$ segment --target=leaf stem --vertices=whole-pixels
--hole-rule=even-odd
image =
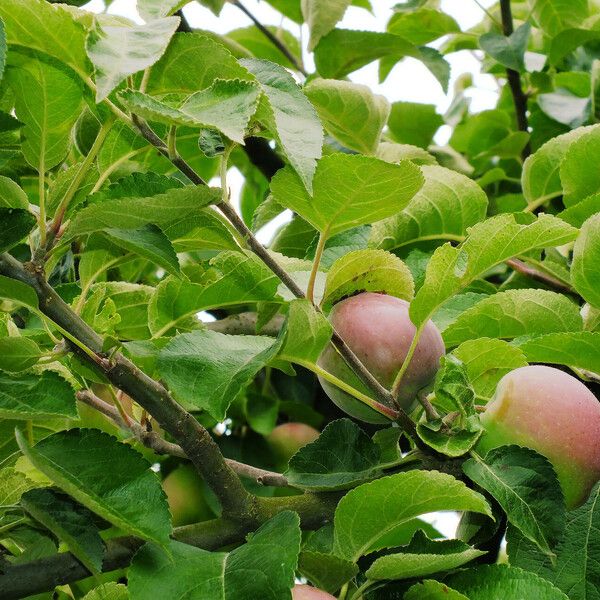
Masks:
[[[403,378],[409,366],[417,347],[423,329],[423,325],[416,330],[404,361],[392,385],[392,395],[397,399]]]
[[[115,118],[111,115],[102,125],[92,146],[77,172],[75,176],[71,181],[67,190],[61,202],[56,210],[55,215],[51,224],[48,243],[51,244],[57,235],[69,205],[80,186],[83,180],[89,171],[105,140],[114,123]]]
[[[45,195],[45,164],[43,155],[44,151],[44,145],[42,142],[42,148],[40,152],[40,162],[38,170],[38,182],[39,204],[39,222],[40,238],[39,247],[43,249],[46,245],[46,218]]]
[[[311,370],[318,375],[371,408],[381,414],[392,420],[396,420],[398,416],[398,412],[391,408],[380,403],[361,392],[314,363],[302,362],[295,360],[294,362]]]
[[[317,275],[319,270],[319,266],[321,261],[327,238],[327,232],[320,232],[311,271],[308,282],[306,295],[309,301],[314,304],[314,289]]]

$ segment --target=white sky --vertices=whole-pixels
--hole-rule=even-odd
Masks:
[[[475,112],[495,107],[498,95],[498,88],[493,77],[481,74],[479,61],[467,50],[446,56],[452,67],[449,95],[445,95],[439,84],[427,69],[418,61],[408,58],[396,66],[382,85],[378,83],[377,61],[349,75],[351,80],[367,85],[376,93],[383,95],[391,102],[402,100],[434,104],[442,114],[451,102],[453,85],[458,76],[469,72],[473,77],[474,87],[466,93],[471,99],[471,110]],[[249,18],[233,5],[227,3],[218,19],[208,9],[193,1],[183,11],[191,26],[223,33],[253,24]],[[374,7],[374,15],[362,9],[351,6],[338,27],[363,30],[384,31],[393,6],[398,0],[371,0]],[[481,20],[483,11],[474,0],[441,0],[441,8],[455,18],[464,31]],[[280,14],[262,0],[242,0],[245,6],[265,25],[283,26],[297,35],[300,29],[298,25],[286,19],[282,22]],[[458,519],[453,513],[435,513],[426,518],[446,536],[453,538]],[[136,0],[114,0],[108,12],[128,17],[137,22],[142,22],[136,10]],[[243,180],[241,174],[235,169],[231,169],[228,176],[228,182],[231,189],[233,204],[239,206],[239,194]],[[258,233],[261,242],[267,243],[279,226],[289,220],[289,213],[285,213]],[[102,11],[104,7],[102,0],[91,0],[84,8],[96,12]],[[436,137],[437,143],[446,143],[449,133],[443,126]],[[311,55],[305,55],[305,63],[309,70],[313,67]],[[490,7],[496,0],[480,0],[481,6]],[[304,26],[302,33],[303,39],[308,40],[307,30]]]

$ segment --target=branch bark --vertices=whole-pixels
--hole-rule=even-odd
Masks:
[[[430,448],[421,441],[416,432],[416,426],[407,413],[397,405],[394,396],[379,383],[334,329],[332,337],[333,344],[353,371],[366,386],[373,392],[377,401],[395,411],[396,421],[417,446],[424,452],[433,452]],[[220,202],[216,206],[230,222],[240,235],[248,246],[297,298],[305,298],[305,293],[269,252],[256,238],[232,206],[225,202]],[[153,145],[177,167],[195,185],[206,185],[202,179],[183,158],[170,156],[164,143],[148,124],[133,114],[132,119],[140,134]]]
[[[179,458],[190,459],[179,445],[169,442],[153,431],[147,431],[143,426],[136,422],[124,423],[117,408],[104,401],[89,390],[83,390],[77,393],[77,399],[105,415],[118,425],[128,430],[143,444],[158,454],[174,456]],[[286,478],[281,474],[261,469],[230,459],[224,458],[227,465],[238,475],[254,480],[258,483],[266,486],[287,487],[289,484]]]
[[[219,500],[225,515],[244,515],[252,512],[253,497],[246,490],[238,477],[227,464],[212,436],[195,418],[172,399],[168,391],[159,383],[150,378],[119,352],[109,360],[103,356],[103,339],[68,306],[45,280],[42,271],[30,263],[23,265],[7,253],[0,256],[0,274],[22,282],[33,288],[37,295],[40,311],[97,355],[95,366],[100,368],[111,383],[129,395],[157,421],[180,445]],[[89,355],[74,346],[74,350],[86,360],[92,362]]]
[[[8,565],[4,563],[0,568],[0,597],[4,600],[15,600],[50,590],[59,585],[67,584],[90,576],[90,572],[69,552],[65,552],[25,563]],[[258,517],[261,523],[282,511],[291,509],[299,513],[302,529],[316,529],[332,520],[340,494],[302,494],[304,495],[279,498],[259,498]],[[180,542],[211,551],[244,541],[246,535],[257,527],[255,520],[237,521],[221,518],[175,529],[173,538]],[[107,539],[102,571],[107,572],[126,567],[130,564],[132,557],[144,542],[131,536]]]
[[[527,113],[527,97],[522,88],[520,75],[516,70],[506,68],[508,82],[511,90],[519,130],[525,132],[529,133],[529,127]],[[509,37],[513,32],[513,21],[510,0],[500,0],[500,8],[504,36]],[[524,161],[531,153],[531,147],[529,141],[522,151],[522,157]]]
[[[572,287],[556,278],[535,268],[528,265],[524,262],[518,259],[510,259],[505,262],[509,267],[525,276],[540,282],[561,292],[570,294],[577,295],[575,291]]]

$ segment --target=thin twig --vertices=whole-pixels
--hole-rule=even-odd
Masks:
[[[527,113],[527,97],[522,88],[520,75],[517,71],[507,68],[506,70],[508,82],[511,90],[516,114],[518,129],[529,134],[529,127]],[[509,37],[514,31],[510,0],[500,0],[500,6],[503,30],[504,36]],[[522,158],[525,159],[531,154],[531,144],[528,142],[522,151]]]
[[[398,406],[393,395],[385,389],[364,365],[334,329],[332,337],[332,342],[353,371],[359,378],[376,396],[376,400],[382,404],[395,409],[398,415],[397,422],[418,447],[425,451],[431,451],[418,437],[415,424],[406,412]],[[221,202],[216,205],[242,237],[248,246],[297,298],[306,298],[305,293],[288,273],[258,240],[247,226],[230,203]],[[193,183],[197,185],[207,185],[204,181],[182,157],[178,156],[170,158],[165,144],[146,122],[132,114],[132,120],[141,135],[154,146],[180,170]]]
[[[506,264],[514,270],[527,277],[531,278],[544,284],[561,292],[571,294],[576,294],[575,290],[569,285],[552,276],[526,264],[527,263],[515,258],[506,261]]]
[[[435,408],[431,403],[429,399],[430,395],[428,392],[419,392],[417,395],[417,399],[423,408],[427,419],[431,421],[436,420],[440,418],[439,414]]]
[[[102,400],[90,390],[82,390],[76,393],[77,399],[105,415],[118,425],[130,431],[138,441],[158,454],[173,456],[190,460],[181,446],[167,441],[154,431],[148,431],[138,423],[130,419],[125,423],[118,410],[113,406]],[[281,474],[261,469],[230,459],[224,459],[230,468],[239,475],[252,479],[263,485],[281,487],[287,487],[289,484],[286,478]]]
[[[149,377],[118,351],[108,360],[103,353],[104,340],[66,304],[44,278],[43,270],[31,263],[24,265],[7,253],[0,255],[0,274],[30,286],[36,293],[41,313],[51,320],[72,343],[74,351],[97,366],[111,383],[126,393],[151,414],[164,429],[178,442],[219,500],[225,515],[237,517],[253,513],[256,498],[247,492],[239,478],[227,464],[218,446],[210,434],[197,420],[172,398],[168,390],[160,383]]]
[[[239,0],[233,0],[231,3],[238,8],[248,16],[263,35],[268,38],[271,43],[276,46],[279,51],[287,58],[297,71],[306,77],[308,74],[299,62],[298,58],[294,56],[287,46],[279,39],[253,15]]]

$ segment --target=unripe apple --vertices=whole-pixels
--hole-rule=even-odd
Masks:
[[[192,465],[183,463],[170,473],[161,484],[166,494],[174,526],[179,526],[208,520],[214,517],[214,514],[208,505],[205,498],[202,480]]]
[[[557,473],[569,509],[584,503],[593,485],[600,479],[600,403],[584,384],[572,376],[555,368],[539,365],[517,368],[501,378],[494,396],[480,417],[486,431],[477,446],[483,453],[502,445],[515,444],[531,448],[546,457],[552,464]]]
[[[297,584],[292,590],[292,600],[336,600],[335,597],[319,589],[307,585]]]
[[[385,388],[390,389],[396,376],[403,364],[416,331],[409,317],[409,303],[401,299],[384,294],[366,292],[343,300],[334,306],[329,317],[335,329],[364,365]],[[445,354],[445,347],[439,331],[432,321],[428,321],[424,327],[410,364],[403,377],[398,399],[401,406],[408,411],[413,405],[417,391],[432,381],[439,367],[440,358]],[[371,423],[386,423],[388,419],[319,376],[322,387],[333,402],[352,417]],[[333,346],[329,345],[319,358],[319,365],[327,371],[367,395],[372,396],[371,392],[365,387]]]
[[[290,458],[301,448],[319,437],[319,431],[312,427],[302,423],[291,422],[276,426],[267,438],[267,440],[273,452],[274,459],[283,466],[287,465]]]

